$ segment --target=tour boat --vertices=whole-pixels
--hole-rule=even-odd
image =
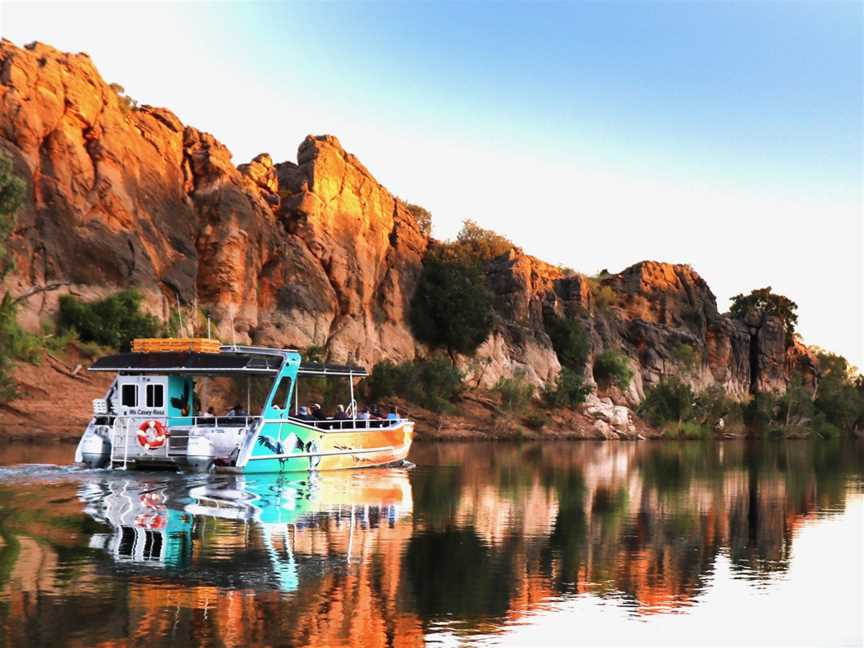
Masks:
[[[304,362],[297,350],[221,344],[207,339],[141,339],[133,342],[132,351],[99,358],[89,370],[117,374],[105,397],[93,401],[93,415],[77,447],[75,460],[92,468],[173,468],[200,471],[216,470],[246,474],[314,471],[395,465],[405,462],[412,442],[414,423],[391,412],[386,419],[361,414],[354,398],[354,380],[369,375],[359,366]],[[301,409],[298,380],[302,378],[348,378],[348,405],[338,417],[310,416]],[[223,415],[200,411],[203,394],[215,379],[245,387],[245,405]],[[256,394],[262,402],[256,406],[252,402],[252,381],[257,385]]]

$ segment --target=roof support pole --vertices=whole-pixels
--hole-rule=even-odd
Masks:
[[[356,403],[354,399],[354,395],[353,376],[349,370],[350,401],[352,416],[353,427],[356,427]]]

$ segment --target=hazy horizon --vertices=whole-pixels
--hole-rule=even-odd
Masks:
[[[644,259],[690,264],[708,282],[724,312],[732,295],[769,285],[799,303],[799,328],[806,342],[843,354],[860,368],[864,364],[862,183],[864,179],[864,62],[864,4],[854,2],[798,3],[551,3],[540,12],[529,4],[108,4],[4,2],[0,7],[0,34],[20,46],[37,39],[65,51],[87,51],[106,82],[118,82],[139,102],[171,108],[183,122],[212,133],[232,150],[237,165],[266,150],[276,161],[293,160],[305,134],[333,133],[392,193],[430,209],[437,238],[453,237],[467,217],[506,236],[531,255],[590,274],[605,268],[615,272]]]

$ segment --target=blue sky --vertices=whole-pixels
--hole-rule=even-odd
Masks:
[[[862,352],[862,193],[864,4],[857,2],[708,2],[438,3],[48,4],[4,2],[0,8],[0,33],[19,44],[38,39],[68,50],[89,52],[107,80],[121,82],[138,101],[167,106],[188,123],[212,132],[232,149],[238,164],[265,150],[278,159],[294,159],[297,146],[307,133],[335,133],[393,192],[432,210],[436,236],[452,237],[465,217],[502,232],[535,255],[591,274],[604,267],[614,271],[645,258],[693,264],[713,288],[723,309],[733,294],[769,284],[800,303],[800,327],[808,341],[843,353],[861,366]]]

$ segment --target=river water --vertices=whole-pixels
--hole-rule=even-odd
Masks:
[[[864,565],[864,450],[859,443],[776,443],[595,442],[419,444],[412,450],[413,469],[369,470],[280,479],[93,471],[69,468],[71,446],[7,445],[0,453],[0,645],[290,645],[351,646],[468,645],[861,645]]]

